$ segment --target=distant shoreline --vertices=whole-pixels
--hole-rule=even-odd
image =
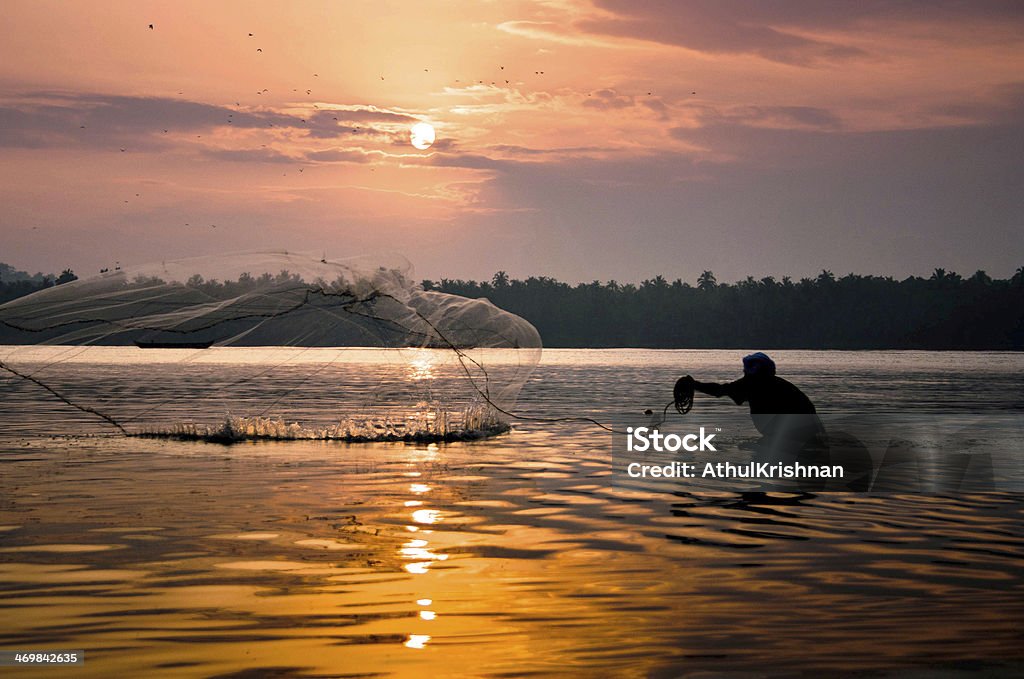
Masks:
[[[638,284],[597,281],[572,285],[545,276],[517,280],[500,271],[489,281],[455,280],[421,281],[422,290],[474,299],[485,298],[498,307],[531,322],[548,348],[740,349],[885,351],[889,350],[1024,352],[1024,270],[1023,266],[1009,279],[993,279],[981,270],[968,277],[938,268],[929,278],[909,277],[905,279],[849,274],[838,277],[829,271],[801,280],[750,277],[732,284],[718,282],[711,271],[701,273],[695,284],[658,276]],[[58,279],[47,277],[41,282],[0,282],[0,304],[53,286],[77,286],[75,273],[68,269]],[[236,282],[196,279],[195,288],[212,299],[227,299],[262,283],[245,275]],[[32,338],[10,323],[0,322],[0,343],[30,343]],[[294,284],[318,287],[295,277]],[[347,346],[342,337],[325,338]],[[125,342],[153,338],[125,337]]]
[[[930,349],[898,348],[869,348],[863,349],[839,348],[788,347],[756,346],[757,350],[775,353],[788,352],[851,353],[924,353],[928,354],[951,353],[978,354],[986,353],[997,354],[1024,354],[1024,350],[1014,349]],[[541,351],[562,351],[627,352],[632,351],[693,353],[723,351],[748,352],[753,350],[751,346],[721,347],[650,347],[634,346],[596,347],[542,346]],[[255,345],[233,344],[229,346],[210,346],[208,350],[219,351],[237,349],[255,350],[305,349],[370,351],[399,351],[422,350],[418,347],[388,347],[357,345],[304,347],[297,345]],[[52,343],[18,344],[0,343],[0,352],[6,349],[13,350],[35,347],[49,347],[86,346],[110,349],[140,349],[132,343],[112,344],[62,344]],[[205,349],[175,347],[166,349],[177,351],[197,352]],[[160,350],[145,348],[145,355],[152,356]],[[449,351],[448,349],[436,347],[426,347],[422,349],[437,351]],[[485,351],[516,351],[510,348],[501,349],[490,348]]]

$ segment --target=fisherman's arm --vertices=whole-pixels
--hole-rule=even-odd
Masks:
[[[730,396],[738,405],[746,400],[741,384],[739,380],[732,382],[723,384],[711,382],[701,382],[694,380],[691,376],[687,375],[679,380],[677,387],[689,388],[695,391],[718,398],[725,396]]]

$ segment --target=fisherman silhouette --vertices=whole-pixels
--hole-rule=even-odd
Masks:
[[[760,351],[743,357],[743,378],[724,384],[697,381],[688,374],[677,381],[674,391],[675,401],[680,402],[686,398],[691,398],[694,391],[716,397],[729,396],[738,406],[748,402],[752,419],[758,431],[767,436],[773,434],[775,415],[814,415],[817,411],[810,399],[798,388],[788,381],[776,375],[776,365],[770,357]]]
[[[775,362],[761,351],[743,357],[743,377],[727,384],[698,382],[688,374],[677,381],[674,390],[675,405],[692,403],[693,393],[698,392],[716,397],[729,396],[737,405],[748,404],[752,421],[762,438],[756,443],[739,446],[754,449],[754,461],[814,464],[842,463],[845,469],[844,478],[837,481],[834,490],[868,490],[872,475],[872,461],[864,445],[854,437],[842,432],[827,432],[811,400],[796,386],[777,375]],[[825,480],[803,479],[798,482],[799,489],[804,491],[825,489]]]
[[[776,375],[776,365],[770,357],[760,351],[743,357],[743,377],[730,383],[699,382],[687,374],[678,380],[674,389],[674,398],[677,403],[691,399],[695,391],[719,398],[728,395],[737,405],[748,404],[753,424],[763,437],[756,445],[759,450],[774,457],[780,454],[784,456],[806,450],[825,430],[810,399],[795,385]]]

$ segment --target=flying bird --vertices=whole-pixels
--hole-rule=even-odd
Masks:
[[[152,23],[148,25],[149,29],[152,30],[154,29],[154,25]]]

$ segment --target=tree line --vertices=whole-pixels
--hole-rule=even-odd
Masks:
[[[78,278],[70,268],[66,269],[59,275],[38,273],[31,275],[24,271],[20,271],[5,263],[0,263],[0,304],[32,293],[40,290],[73,281]]]
[[[596,281],[571,285],[546,276],[514,280],[501,270],[486,282],[447,279],[422,281],[423,288],[475,298],[486,297],[498,306],[525,318],[536,326],[547,347],[902,349],[1024,350],[1024,266],[1009,279],[995,280],[981,270],[967,278],[939,268],[929,277],[895,278],[852,274],[837,277],[827,269],[814,278],[749,278],[735,283],[719,283],[712,271],[704,271],[693,285],[679,279],[671,282],[660,275],[636,285]]]
[[[937,268],[930,277],[896,278],[850,274],[840,277],[824,270],[816,278],[748,278],[734,283],[719,283],[712,271],[703,271],[693,285],[680,279],[669,281],[660,275],[637,284],[595,281],[573,285],[545,276],[514,280],[501,270],[486,282],[446,278],[422,281],[422,288],[474,298],[484,297],[533,323],[547,347],[902,349],[1024,350],[1024,270],[1021,266],[1010,279],[993,279],[981,270],[969,277]],[[0,264],[0,303],[78,279],[70,268],[57,275],[28,276]],[[236,282],[191,280],[188,285],[217,297],[240,292],[265,281],[244,275]],[[275,280],[299,278],[284,271]]]

